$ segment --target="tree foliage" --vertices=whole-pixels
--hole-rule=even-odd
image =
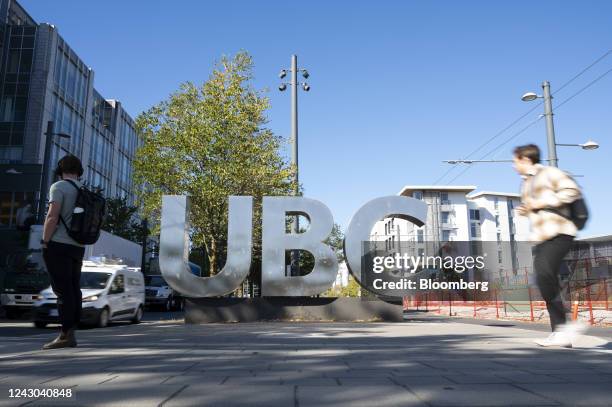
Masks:
[[[348,284],[345,286],[341,286],[337,285],[332,287],[325,292],[322,296],[327,297],[361,297],[361,286],[357,282],[352,275],[349,274],[348,279]]]
[[[129,205],[126,198],[117,197],[106,199],[106,216],[103,229],[108,232],[134,242],[141,244],[144,238],[148,235],[149,231],[137,218],[138,207]]]
[[[161,196],[165,194],[191,195],[192,245],[205,249],[210,262],[210,274],[214,275],[224,260],[227,242],[227,221],[228,195],[250,195],[255,197],[254,219],[259,219],[262,195],[287,195],[291,190],[293,171],[280,154],[281,139],[265,127],[267,121],[265,113],[269,106],[268,98],[251,86],[253,61],[247,53],[241,52],[232,57],[221,59],[204,85],[187,82],[168,98],[140,115],[135,122],[145,141],[137,152],[135,163],[135,179],[140,186],[140,195],[145,213],[153,219],[158,219],[161,207]],[[254,222],[254,245],[257,250],[260,240],[260,222]]]
[[[328,238],[322,242],[330,246],[336,255],[338,263],[344,262],[344,249],[343,251],[344,234],[339,224],[334,223],[332,230]],[[301,274],[303,275],[312,270],[314,266],[314,256],[310,253],[301,253],[299,263]],[[306,228],[300,227],[300,231],[302,232],[306,231]],[[287,254],[288,257],[291,254]]]

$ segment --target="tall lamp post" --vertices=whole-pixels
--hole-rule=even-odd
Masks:
[[[552,97],[550,90],[550,84],[547,80],[542,83],[543,95],[539,95],[533,92],[527,92],[521,97],[521,101],[528,102],[541,98],[544,99],[544,116],[546,120],[546,128],[548,152],[548,161],[551,166],[558,167],[558,160],[556,146],[564,146],[579,147],[585,150],[594,150],[599,148],[599,144],[591,139],[581,144],[574,144],[556,143],[553,120]],[[449,164],[466,164],[481,163],[512,162],[512,160],[480,160],[458,159],[442,161]]]
[[[552,97],[550,89],[550,84],[547,80],[542,83],[543,94],[539,95],[534,92],[526,92],[521,98],[522,101],[529,102],[540,98],[544,99],[544,115],[546,124],[546,128],[548,152],[548,160],[551,166],[558,167],[557,146],[578,146],[586,150],[593,150],[599,147],[598,143],[590,140],[583,144],[560,144],[556,143],[553,118]]]
[[[45,211],[45,205],[47,198],[47,187],[49,176],[49,165],[51,150],[51,146],[54,136],[69,139],[70,135],[62,133],[56,133],[54,129],[54,121],[48,121],[47,125],[47,129],[45,133],[46,138],[44,152],[44,156],[41,179],[40,186],[40,197],[37,210],[37,224],[43,224],[45,216],[44,209]]]
[[[303,90],[307,92],[311,89],[307,82],[302,83],[298,82],[298,72],[301,72],[304,79],[308,79],[309,75],[307,69],[298,69],[297,55],[291,55],[291,69],[282,69],[279,74],[279,79],[284,79],[289,72],[291,79],[289,83],[283,82],[279,85],[279,90],[282,92],[286,90],[288,85],[291,86],[291,128],[292,150],[292,164],[295,170],[294,185],[294,195],[299,196],[299,180],[298,141],[298,86],[301,86]],[[299,251],[296,250],[291,252],[291,276],[299,276]],[[295,215],[292,225],[292,232],[296,234],[299,233],[299,215]]]

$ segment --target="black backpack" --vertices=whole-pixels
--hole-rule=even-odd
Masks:
[[[84,245],[90,245],[95,243],[99,238],[104,221],[106,209],[106,201],[101,194],[90,191],[84,186],[78,187],[72,180],[67,180],[78,192],[74,208],[69,227],[60,215],[60,219],[66,229],[69,236],[77,242]]]
[[[589,214],[585,199],[581,197],[570,203],[561,208],[544,208],[543,210],[555,213],[573,222],[578,230],[582,230],[585,226],[589,216]]]

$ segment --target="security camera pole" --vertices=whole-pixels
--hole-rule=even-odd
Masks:
[[[301,71],[304,78],[306,79],[310,76],[307,70],[298,68],[297,55],[293,54],[291,58],[291,67],[290,71],[291,77],[291,111],[292,155],[292,163],[295,169],[294,188],[294,195],[299,196],[299,177],[298,144],[298,86],[301,84],[304,91],[310,91],[310,86],[306,83],[298,83],[298,71]],[[291,252],[291,276],[299,276],[299,251],[295,250]],[[299,233],[299,216],[296,214],[292,224],[292,232],[296,234]],[[279,87],[280,92],[287,89],[287,83],[281,83]],[[282,79],[287,75],[287,70],[283,69],[278,76]]]

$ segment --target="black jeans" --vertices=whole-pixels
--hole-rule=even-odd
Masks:
[[[561,289],[558,277],[563,258],[565,257],[571,247],[574,237],[562,234],[543,242],[535,246],[534,251],[534,264],[536,279],[541,294],[546,303],[547,309],[549,313],[551,325],[553,331],[561,325],[566,324],[566,313],[560,293]]]
[[[84,253],[84,248],[68,244],[60,243],[51,241],[43,251],[43,258],[45,262],[47,270],[50,275],[52,288],[58,299],[58,307],[59,317],[62,327],[62,331],[65,332],[79,324],[82,305],[82,294],[80,288],[80,282],[81,270]]]

